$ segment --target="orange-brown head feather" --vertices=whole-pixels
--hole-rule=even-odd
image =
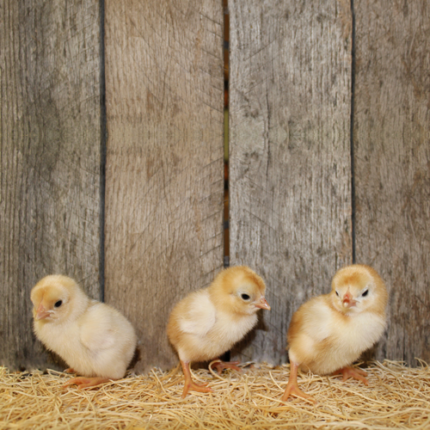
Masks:
[[[33,316],[36,321],[51,321],[62,320],[68,318],[72,312],[79,312],[80,309],[72,305],[79,296],[79,303],[82,310],[86,308],[88,299],[85,294],[76,282],[72,279],[68,277],[60,275],[50,275],[40,280],[33,288],[31,292],[31,300],[33,304]]]
[[[235,266],[221,272],[215,279],[209,288],[214,303],[222,309],[240,315],[247,314],[251,314],[255,312],[259,309],[265,309],[270,310],[270,307],[265,298],[265,293],[266,287],[263,279],[247,266]]]
[[[384,314],[388,298],[387,290],[383,281],[376,271],[371,267],[366,265],[354,264],[340,269],[335,275],[332,281],[332,291],[330,295],[333,305],[339,312],[346,313],[368,311],[374,312],[380,314]]]

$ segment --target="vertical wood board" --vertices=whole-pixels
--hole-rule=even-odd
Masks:
[[[139,338],[140,360],[135,368],[142,372],[152,366],[167,367],[176,364],[177,359],[167,340],[166,327],[169,314],[175,303],[191,291],[208,285],[222,266],[223,256],[222,235],[223,181],[223,100],[222,11],[221,1],[140,1],[106,2],[106,82],[108,135],[106,177],[106,268],[105,272],[106,300],[124,312],[134,324]]]
[[[430,4],[425,0],[419,0],[414,2],[398,1],[365,1],[355,2],[356,26],[356,82],[354,118],[354,137],[356,200],[356,245],[357,261],[373,265],[385,280],[390,291],[389,310],[390,316],[386,338],[381,344],[378,355],[396,360],[404,360],[411,365],[417,365],[415,357],[430,361],[430,355],[430,150]]]
[[[33,335],[30,290],[41,277],[54,273],[62,273],[76,278],[93,298],[99,298],[100,230],[100,61],[99,6],[97,2],[84,0],[78,3],[61,0],[49,3],[41,1],[3,1],[0,8],[0,82],[1,88],[0,165],[0,266],[2,299],[0,303],[0,364],[13,368],[55,367],[55,358],[47,354]]]
[[[331,279],[337,269],[352,261],[351,221],[350,111],[351,93],[351,12],[347,1],[293,2],[231,0],[229,4],[230,23],[230,257],[232,265],[247,264],[264,277],[268,288],[266,296],[273,309],[261,314],[263,320],[247,340],[236,348],[233,355],[242,359],[277,363],[286,361],[286,333],[293,312],[309,297],[329,291]]]

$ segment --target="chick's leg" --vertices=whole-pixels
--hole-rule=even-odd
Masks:
[[[342,382],[346,381],[347,379],[352,378],[361,381],[366,385],[368,385],[368,380],[366,379],[367,373],[362,370],[358,368],[353,368],[349,366],[347,366],[341,369],[340,369],[333,373],[333,375],[337,375],[341,374],[343,375]]]
[[[99,385],[110,381],[112,380],[108,378],[96,377],[77,377],[71,379],[64,384],[62,388],[65,388],[72,385],[77,385],[79,389],[98,386]]]
[[[240,369],[237,365],[241,363],[239,361],[229,362],[225,362],[220,359],[216,360],[211,366],[213,368],[220,374],[223,370],[228,368],[231,369],[241,372],[241,367]]]
[[[181,364],[185,378],[184,387],[182,398],[186,398],[185,397],[190,390],[196,391],[199,392],[212,392],[212,388],[205,386],[208,384],[198,384],[192,381],[190,367],[190,363],[188,362],[184,362],[181,360]]]
[[[299,389],[298,385],[297,380],[298,365],[292,361],[290,364],[290,374],[288,383],[285,391],[281,399],[284,403],[291,395],[307,399],[315,403],[315,399],[312,396],[308,395]]]

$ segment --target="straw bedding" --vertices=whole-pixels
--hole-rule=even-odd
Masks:
[[[191,393],[182,401],[183,377],[179,367],[167,372],[155,368],[145,375],[130,375],[122,380],[109,383],[91,390],[79,390],[74,387],[63,390],[62,385],[71,376],[51,370],[44,374],[37,372],[12,373],[0,366],[0,429],[127,429],[131,430],[146,429],[304,429],[430,429],[430,369],[424,362],[419,368],[408,368],[397,362],[385,361],[384,363],[372,362],[367,370],[369,375],[369,386],[350,380],[342,383],[338,377],[325,377],[304,373],[299,376],[300,388],[317,399],[318,403],[314,405],[302,399],[292,398],[282,405],[279,400],[287,383],[289,372],[289,364],[275,367],[265,364],[246,365],[242,373],[227,371],[220,375],[205,369],[193,370],[195,379],[208,382],[214,390],[213,394]]]

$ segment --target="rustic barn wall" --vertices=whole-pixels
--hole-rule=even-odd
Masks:
[[[371,264],[380,271],[390,290],[390,316],[386,340],[381,345],[379,356],[404,360],[415,366],[417,357],[429,362],[430,357],[430,98],[430,3],[426,0],[419,0],[414,2],[364,1],[355,1],[356,25],[356,49],[354,123],[354,159],[356,206],[356,247],[357,261]]]
[[[330,0],[318,2],[268,1],[231,0],[229,4],[230,20],[230,255],[232,265],[249,264],[266,279],[268,289],[267,298],[272,307],[271,312],[263,312],[264,321],[245,343],[234,351],[234,355],[242,359],[265,360],[278,363],[287,360],[285,335],[293,312],[309,297],[329,291],[331,278],[338,267],[352,262],[351,217],[350,114],[351,102],[351,17],[349,2]]]
[[[120,2],[106,2],[106,82],[108,134],[106,176],[106,301],[121,309],[131,319],[137,330],[142,358],[135,369],[142,370],[155,366],[167,367],[177,363],[177,358],[168,344],[165,330],[169,313],[175,303],[190,291],[207,286],[222,267],[223,257],[222,219],[223,199],[223,111],[222,4],[211,0],[176,1],[158,0],[143,1],[128,0]]]
[[[1,168],[0,199],[0,268],[1,272],[0,329],[0,364],[15,368],[54,365],[32,333],[30,290],[41,277],[54,273],[63,273],[75,277],[93,297],[99,298],[100,180],[100,73],[99,6],[97,2],[86,0],[80,2],[3,1],[0,7],[0,75],[1,95],[0,158]]]

